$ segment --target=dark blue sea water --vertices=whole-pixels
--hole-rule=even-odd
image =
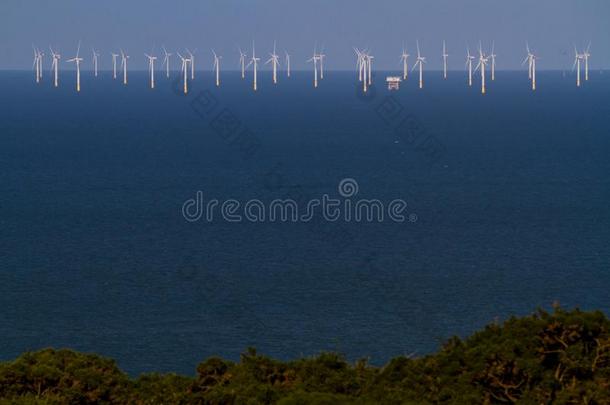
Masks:
[[[464,72],[451,72],[449,81],[442,81],[438,72],[427,72],[424,91],[417,90],[412,79],[397,92],[389,93],[381,83],[386,74],[377,74],[378,87],[365,98],[356,90],[355,73],[328,72],[317,91],[312,88],[310,72],[296,73],[272,87],[268,71],[261,74],[260,91],[255,94],[235,73],[222,74],[222,87],[215,89],[210,72],[198,75],[188,96],[174,92],[169,81],[159,76],[156,91],[147,90],[145,72],[131,73],[128,88],[112,80],[106,71],[97,81],[84,71],[81,94],[75,94],[73,72],[62,73],[60,89],[51,88],[49,75],[37,86],[31,72],[1,72],[0,82],[0,360],[11,359],[23,352],[49,346],[66,347],[112,356],[127,372],[170,371],[192,374],[198,361],[215,354],[235,360],[248,345],[282,360],[337,349],[351,359],[367,356],[378,365],[397,355],[430,352],[451,335],[465,336],[497,318],[526,314],[554,303],[610,312],[610,73],[595,72],[583,88],[576,89],[574,77],[556,72],[540,72],[537,93],[530,92],[524,72],[499,72],[483,98],[476,87],[467,89]],[[418,221],[369,223],[325,222],[319,217],[308,223],[231,223],[223,220],[187,222],[181,214],[182,204],[201,190],[206,198],[269,201],[276,198],[310,199],[337,195],[337,184],[346,177],[358,181],[358,198],[405,199]],[[231,118],[219,129],[214,120],[220,112]],[[399,127],[395,117],[409,117],[409,129]]]

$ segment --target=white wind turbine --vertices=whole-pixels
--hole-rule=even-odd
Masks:
[[[150,85],[151,89],[155,89],[154,69],[154,63],[157,58],[156,56],[150,55],[145,53],[145,55],[148,59],[148,68],[150,75]]]
[[[353,48],[357,56],[357,62],[358,76],[358,80],[361,81],[363,80],[363,62],[364,58],[363,56],[363,52],[359,50],[360,49],[353,47],[355,48]]]
[[[426,58],[421,56],[419,45],[418,41],[416,42],[417,46],[417,58],[412,70],[412,71],[416,69],[419,65],[419,88],[422,89],[423,87],[423,66],[426,62]]]
[[[372,61],[374,58],[375,57],[367,53],[366,56],[366,62],[368,65],[368,85],[371,86],[372,84]]]
[[[98,75],[98,59],[100,55],[96,50],[92,48],[93,61],[94,71],[94,76],[97,77]]]
[[[168,78],[170,77],[169,73],[170,69],[169,68],[170,58],[172,55],[172,53],[168,53],[165,47],[163,46],[162,48],[164,52],[163,66],[165,64],[166,76]]]
[[[79,40],[79,42],[76,55],[74,58],[67,60],[67,62],[74,62],[76,65],[76,86],[77,92],[80,92],[80,64],[83,60],[84,59],[79,57],[80,47],[81,44]]]
[[[291,72],[290,63],[290,56],[285,50],[285,57],[287,69],[287,77],[290,77]]]
[[[576,46],[574,46],[575,58],[573,68],[573,72],[575,67],[577,70],[577,87],[581,87],[581,79],[580,75],[581,69],[581,62],[584,58],[584,54],[579,54],[576,48]]]
[[[320,80],[323,80],[324,76],[324,59],[326,56],[326,55],[322,53],[324,48],[324,46],[323,45],[320,52],[318,55],[319,60],[320,64]]]
[[[258,62],[261,60],[255,56],[255,45],[253,40],[252,49],[252,57],[248,65],[246,66],[248,67],[253,64],[253,87],[254,91],[257,91],[257,72]]]
[[[216,79],[216,85],[217,87],[220,86],[220,60],[222,57],[223,56],[218,57],[214,50],[212,50],[214,57],[214,61],[213,68],[215,69]]]
[[[42,80],[43,73],[43,69],[42,64],[43,66],[43,60],[44,54],[42,51],[38,50],[38,74],[40,79]]]
[[[52,57],[52,69],[54,73],[54,87],[58,87],[58,63],[61,58],[61,56],[59,53],[55,53],[51,46],[50,49]]]
[[[241,48],[239,48],[240,57],[239,62],[241,70],[241,78],[244,79],[245,79],[245,59],[247,55],[246,54],[242,52]]]
[[[522,64],[528,63],[528,75],[532,83],[532,90],[536,91],[536,60],[539,59],[530,49],[529,44],[526,42],[527,55]]]
[[[589,51],[590,51],[590,48],[591,44],[589,41],[589,43],[586,50],[583,54],[582,56],[583,56],[585,64],[585,81],[588,81],[589,77],[589,59],[591,55]]]
[[[33,45],[34,58],[32,68],[35,69],[36,84],[40,82],[40,62],[39,64],[40,58],[40,54],[38,50]]]
[[[122,49],[121,50],[121,66],[123,70],[123,84],[126,85],[127,85],[128,82],[127,77],[127,62],[129,58],[129,56],[124,53]]]
[[[486,94],[485,79],[485,68],[488,62],[488,57],[485,57],[484,53],[483,53],[481,44],[480,42],[479,49],[479,60],[478,64],[475,69],[476,72],[479,69],[481,69],[481,90],[482,94]]]
[[[495,68],[496,64],[495,59],[497,55],[495,53],[495,41],[492,41],[492,46],[491,53],[489,56],[490,59],[491,57],[491,80],[494,81],[495,81]]]
[[[449,55],[447,53],[446,48],[446,44],[444,40],[443,43],[443,55],[442,53],[443,61],[443,78],[446,79],[447,79],[447,59]]]
[[[192,53],[188,48],[186,50],[189,55],[189,57],[191,68],[191,80],[194,80],[195,70],[195,62],[194,53],[196,53],[197,49],[194,49]]]
[[[277,85],[277,69],[279,65],[279,57],[276,53],[276,43],[274,40],[273,53],[270,53],[270,59],[265,62],[265,64],[272,63],[273,77],[273,83]]]
[[[112,53],[111,52],[112,57],[113,69],[113,79],[116,79],[117,77],[117,58],[119,55],[120,54]]]
[[[367,68],[368,62],[367,63],[368,57],[366,51],[362,52],[361,53],[361,63],[360,61],[361,67],[361,71],[363,86],[363,92],[367,92],[368,90],[368,85]],[[369,70],[371,66],[368,66]]]
[[[408,57],[410,56],[407,52],[405,48],[403,46],[402,54],[400,59],[403,65],[403,80],[406,80],[408,77]]]
[[[184,94],[188,94],[188,65],[191,59],[185,58],[178,52],[177,55],[178,55],[182,62],[181,68],[181,72],[183,75],[183,88]]]
[[[313,62],[314,66],[314,88],[317,88],[318,86],[318,72],[317,63],[319,59],[319,57],[314,47],[313,57],[306,61],[309,62]]]
[[[472,72],[473,74],[472,67],[472,63],[475,58],[474,56],[470,54],[469,48],[467,44],[466,68],[467,66],[468,72],[468,85],[472,87]]]

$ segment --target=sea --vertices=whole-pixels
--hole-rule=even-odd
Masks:
[[[48,347],[67,348],[110,356],[130,375],[156,371],[194,375],[197,364],[212,355],[236,361],[248,347],[283,361],[335,350],[351,361],[365,357],[378,366],[400,355],[423,356],[439,349],[450,336],[467,337],[485,325],[559,306],[610,312],[610,72],[591,71],[589,80],[577,89],[574,73],[557,71],[538,72],[536,92],[532,91],[525,71],[498,71],[482,96],[478,77],[470,88],[464,71],[450,71],[446,81],[437,71],[425,71],[423,90],[411,75],[396,92],[386,89],[385,78],[397,72],[376,72],[366,94],[355,72],[328,71],[315,89],[311,71],[282,72],[275,86],[268,70],[259,72],[258,92],[252,90],[252,73],[222,72],[218,88],[211,71],[198,72],[184,95],[179,72],[157,73],[155,90],[149,88],[147,71],[129,72],[127,87],[108,72],[82,72],[81,93],[75,91],[75,71],[62,71],[56,89],[47,70],[38,85],[31,71],[0,71],[0,361],[9,361],[24,352]],[[294,201],[300,209],[324,198],[339,201],[343,212],[333,219],[319,211],[310,218],[252,217],[226,207],[270,206],[273,201]],[[401,215],[361,217],[345,214],[360,201],[401,202]]]

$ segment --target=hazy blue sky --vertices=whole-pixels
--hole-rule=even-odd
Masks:
[[[146,61],[142,53],[162,44],[172,50],[185,47],[198,48],[199,68],[211,69],[211,47],[223,56],[224,69],[238,69],[237,45],[250,49],[252,39],[256,39],[257,51],[266,56],[276,38],[280,52],[286,49],[293,55],[293,68],[302,69],[316,42],[325,45],[328,69],[352,69],[355,64],[352,46],[369,47],[374,55],[377,68],[396,69],[404,40],[413,54],[417,37],[431,69],[440,69],[442,39],[447,40],[451,69],[463,69],[466,42],[475,48],[480,38],[487,47],[495,39],[498,68],[503,69],[518,69],[524,56],[525,41],[529,40],[532,47],[542,58],[539,62],[539,69],[572,68],[572,42],[583,47],[591,40],[592,69],[610,68],[610,0],[328,0],[291,1],[287,0],[129,0],[0,0],[0,69],[30,69],[32,61],[31,43],[48,50],[49,43],[57,47],[65,58],[73,56],[79,39],[83,41],[84,68],[91,68],[91,45],[102,51],[101,68],[109,69],[111,61],[109,52],[123,46],[131,56],[130,63],[135,68],[144,68]]]

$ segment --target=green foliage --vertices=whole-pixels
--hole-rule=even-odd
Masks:
[[[284,362],[261,355],[251,348],[244,352],[237,363],[213,357],[199,364],[194,378],[172,374],[145,374],[134,380],[119,370],[114,362],[94,355],[50,349],[24,354],[12,362],[0,363],[0,404],[88,404],[109,403],[146,405],[161,404],[280,404],[284,405],[317,404],[474,404],[521,404],[610,404],[610,322],[602,312],[566,311],[556,307],[553,313],[539,311],[531,316],[507,319],[502,325],[492,324],[464,340],[456,337],[449,339],[437,353],[417,358],[397,357],[381,368],[370,366],[365,359],[352,364],[336,353],[323,353],[317,356]]]

